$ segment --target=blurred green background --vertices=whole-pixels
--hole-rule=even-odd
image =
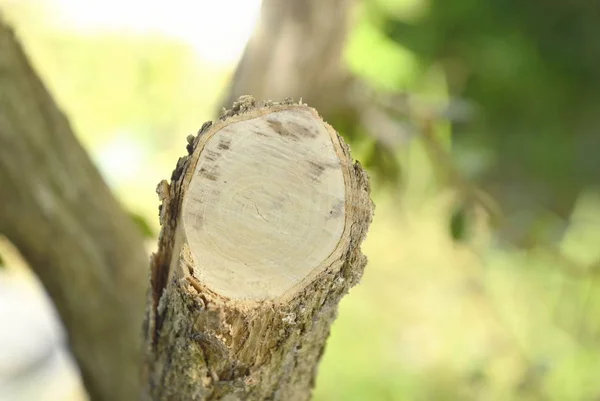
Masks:
[[[393,99],[409,94],[410,110],[389,110],[392,121],[409,127],[400,144],[390,149],[365,130],[346,130],[342,121],[339,128],[352,145],[353,154],[371,173],[376,213],[364,250],[370,260],[361,283],[343,300],[319,372],[314,400],[600,400],[600,303],[596,274],[600,256],[600,6],[595,0],[528,2],[513,0],[364,0],[357,5],[356,20],[345,46],[345,61],[351,72],[376,93]],[[144,10],[138,2],[109,2],[0,0],[0,8],[21,38],[35,66],[114,191],[146,231],[150,250],[158,232],[156,184],[170,175],[178,157],[185,153],[185,137],[214,117],[258,13],[258,1],[198,3],[197,12],[164,15],[165,9],[183,7],[184,2]]]

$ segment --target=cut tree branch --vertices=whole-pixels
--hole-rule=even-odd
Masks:
[[[242,98],[216,122],[204,124],[197,137],[189,137],[188,156],[180,159],[169,183],[164,181],[157,187],[162,203],[160,216],[162,228],[158,251],[153,258],[149,322],[146,400],[307,400],[310,396],[318,364],[341,298],[361,277],[366,260],[359,249],[373,215],[367,176],[358,163],[353,163],[348,148],[332,127],[322,121],[315,109],[289,101],[281,103],[260,103],[248,96]]]

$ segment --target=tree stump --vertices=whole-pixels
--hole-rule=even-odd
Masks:
[[[310,398],[317,367],[341,298],[361,277],[366,261],[359,248],[373,216],[367,176],[359,164],[352,161],[348,147],[334,129],[323,121],[315,110],[301,103],[258,102],[244,95],[214,123],[205,123],[196,137],[188,137],[188,156],[180,159],[169,183],[163,181],[159,185],[161,232],[158,251],[153,256],[147,326],[146,400],[306,400]]]

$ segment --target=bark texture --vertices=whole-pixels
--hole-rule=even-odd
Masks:
[[[0,19],[0,230],[20,251],[41,280],[56,305],[67,331],[71,348],[79,364],[85,385],[92,400],[136,400],[140,393],[139,369],[142,359],[141,325],[143,321],[147,272],[147,260],[140,233],[112,195],[99,173],[74,135],[67,120],[35,73],[13,33]]]
[[[205,123],[197,137],[189,136],[188,155],[180,159],[169,183],[162,181],[157,190],[161,199],[160,218],[162,227],[158,250],[152,261],[152,292],[148,312],[148,357],[146,369],[148,387],[145,394],[147,400],[306,400],[310,398],[318,363],[323,351],[341,297],[360,280],[366,261],[359,248],[373,216],[367,176],[358,163],[353,163],[348,148],[336,133],[335,140],[339,141],[340,163],[343,167],[346,192],[345,242],[340,241],[341,256],[303,284],[289,296],[255,302],[246,302],[221,296],[196,278],[198,269],[203,269],[193,258],[180,221],[183,201],[203,148],[203,141],[234,122],[272,112],[291,109],[312,110],[305,106],[289,102],[279,103],[258,103],[249,97],[243,97],[215,123]],[[231,135],[245,135],[247,132],[235,132]]]

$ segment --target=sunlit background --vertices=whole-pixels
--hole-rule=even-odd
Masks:
[[[370,260],[362,281],[342,302],[319,372],[314,399],[323,401],[406,400],[600,400],[600,314],[595,275],[588,267],[600,258],[600,197],[591,185],[578,193],[568,215],[572,223],[559,241],[541,246],[500,246],[483,218],[471,217],[482,211],[462,214],[460,179],[443,179],[449,168],[435,150],[448,151],[454,138],[453,120],[494,104],[451,98],[452,86],[439,63],[430,62],[416,50],[393,39],[396,31],[383,18],[415,22],[429,12],[427,0],[372,0],[377,12],[359,5],[345,48],[344,64],[372,90],[387,93],[409,91],[416,99],[411,104],[416,110],[446,108],[434,122],[435,147],[422,140],[424,125],[399,126],[390,164],[381,162],[390,152],[380,154],[367,133],[348,135],[355,155],[371,171],[376,214],[364,250]],[[260,0],[164,1],[0,0],[0,10],[20,37],[39,74],[69,118],[73,128],[124,205],[144,227],[152,250],[158,230],[156,183],[169,176],[179,156],[185,154],[185,138],[217,113],[260,12]],[[0,271],[0,400],[86,400],[75,366],[67,352],[62,330],[42,289],[7,242],[0,238],[0,250],[6,267]],[[528,63],[529,49],[511,36],[504,42],[490,41],[488,65],[471,65],[512,79],[512,67]],[[475,170],[489,162],[486,152],[464,152],[452,165],[466,164]],[[523,89],[524,96],[540,99],[530,93],[555,81]],[[591,164],[597,167],[600,148],[592,152]],[[584,272],[574,275],[567,272],[573,269]]]

